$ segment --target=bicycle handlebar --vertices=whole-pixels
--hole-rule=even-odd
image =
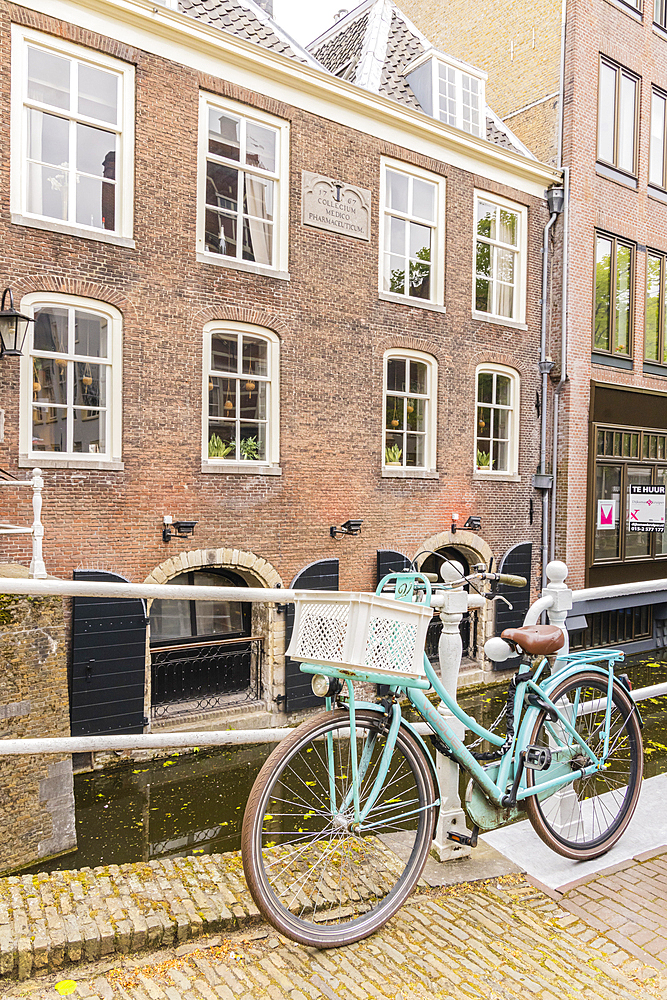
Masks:
[[[521,588],[527,586],[527,581],[525,577],[508,574],[501,574],[496,574],[497,581],[510,587]]]

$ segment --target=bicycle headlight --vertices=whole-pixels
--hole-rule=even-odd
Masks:
[[[318,697],[324,698],[329,697],[334,697],[340,689],[340,681],[336,678],[330,678],[324,675],[314,674],[311,681],[311,686],[314,694]]]

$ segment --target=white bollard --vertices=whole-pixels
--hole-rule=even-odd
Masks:
[[[471,848],[448,839],[448,830],[466,835],[466,815],[461,805],[459,794],[459,769],[457,763],[438,753],[436,763],[440,789],[441,805],[432,851],[441,862],[469,856]],[[442,594],[441,618],[443,626],[438,649],[442,683],[448,693],[455,697],[462,654],[462,644],[460,632],[460,623],[468,608],[468,594],[460,587]],[[459,738],[463,740],[466,728],[442,702],[437,709]],[[441,574],[447,582],[454,582],[460,578],[451,568],[451,564],[444,564]]]
[[[42,490],[44,486],[44,481],[41,474],[41,469],[35,468],[32,472],[32,485],[33,495],[32,500],[33,512],[32,535],[32,558],[29,571],[30,577],[36,579],[46,579],[47,573],[43,559],[42,544],[44,533],[44,528],[41,521],[42,501]]]

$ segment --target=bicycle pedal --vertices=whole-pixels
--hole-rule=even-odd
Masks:
[[[524,752],[524,766],[529,769],[542,771],[546,770],[550,767],[552,760],[552,755],[550,750],[545,747],[527,746]]]
[[[533,691],[527,695],[526,700],[530,706],[544,710],[546,713],[549,721],[557,721],[558,717],[554,710],[535,693]]]
[[[459,844],[473,848],[477,846],[478,841],[479,827],[475,825],[469,835],[449,830],[447,834],[448,839],[453,841]]]

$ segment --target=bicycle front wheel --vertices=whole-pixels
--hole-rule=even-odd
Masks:
[[[596,773],[578,778],[557,792],[540,797],[539,793],[526,799],[527,814],[536,832],[549,847],[565,857],[577,860],[593,859],[607,852],[619,839],[630,822],[638,800],[642,780],[643,750],[638,714],[632,700],[618,682],[614,682],[609,727],[608,754],[604,756],[606,725],[607,683],[606,678],[591,672],[583,672],[565,680],[549,697],[600,760],[604,757],[604,766]],[[572,738],[561,720],[549,721],[547,713],[542,711],[535,722],[530,741],[532,745],[548,749],[552,754],[552,765],[545,772],[526,771],[526,785],[533,788],[542,774],[547,780],[558,769],[578,770],[591,762]]]
[[[368,710],[357,711],[355,733],[351,733],[349,712],[336,709],[303,724],[273,751],[256,779],[245,812],[242,833],[242,854],[246,879],[255,902],[266,919],[285,935],[300,943],[322,947],[336,947],[362,939],[384,925],[410,894],[422,871],[430,851],[437,809],[432,771],[421,745],[401,726],[380,793],[359,829],[355,828],[352,795],[352,747],[355,740],[359,767],[359,798],[362,809],[380,771],[386,742],[382,715]]]

